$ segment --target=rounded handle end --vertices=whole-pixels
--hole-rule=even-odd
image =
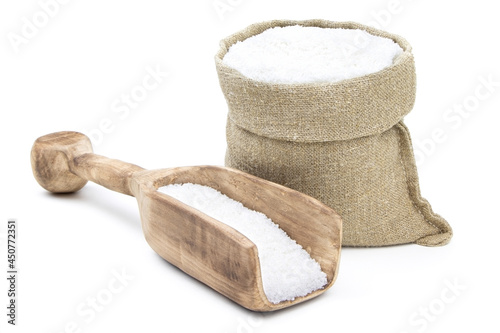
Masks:
[[[54,193],[66,193],[75,192],[81,189],[88,181],[71,172],[70,165],[75,157],[87,153],[92,153],[93,149],[89,138],[82,133],[65,131],[67,132],[57,132],[40,137],[35,141],[31,151],[31,163],[34,176],[38,183],[45,189]]]

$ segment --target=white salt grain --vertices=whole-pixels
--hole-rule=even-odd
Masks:
[[[341,29],[295,26],[270,28],[259,34],[234,44],[229,49],[223,59],[225,64],[237,70],[247,77],[261,82],[290,84],[303,83],[315,83],[336,82],[377,72],[393,64],[394,59],[403,51],[401,47],[391,39],[372,35],[364,30],[356,29]]]
[[[241,203],[230,198],[213,188],[196,184],[188,183],[184,184],[173,184],[158,188],[158,190],[190,206],[239,231],[254,243],[258,250],[263,285],[265,293],[269,301],[275,304],[287,300],[293,300],[297,297],[306,295],[315,290],[322,288],[327,282],[326,274],[321,269],[319,264],[298,244],[293,240],[276,224],[263,213],[254,211],[247,208]]]

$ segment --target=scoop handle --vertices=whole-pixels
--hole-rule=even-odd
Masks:
[[[75,192],[82,188],[89,180],[114,191],[133,196],[130,186],[130,181],[133,174],[144,169],[136,165],[94,154],[90,139],[82,133],[74,132],[57,132],[40,137],[35,141],[31,151],[31,163],[34,176],[40,185],[47,190],[54,193],[64,193]]]

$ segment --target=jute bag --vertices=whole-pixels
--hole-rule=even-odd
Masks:
[[[445,220],[433,212],[429,204],[420,194],[417,172],[409,132],[401,119],[412,110],[415,98],[416,84],[415,70],[411,47],[405,39],[370,27],[350,22],[332,22],[320,20],[303,21],[272,21],[255,24],[221,41],[221,47],[215,58],[220,84],[228,105],[226,165],[284,185],[312,196],[335,209],[343,218],[343,246],[378,246],[411,243],[429,246],[448,244],[453,232]],[[393,65],[379,72],[335,83],[301,84],[278,84],[259,82],[243,76],[240,72],[225,65],[222,60],[231,45],[272,27],[296,25],[330,28],[362,29],[374,35],[390,38],[400,45],[404,52],[396,58]]]

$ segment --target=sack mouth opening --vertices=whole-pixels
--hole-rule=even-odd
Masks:
[[[304,88],[308,88],[313,85],[318,87],[323,86],[332,86],[344,84],[348,82],[364,81],[368,78],[376,76],[384,77],[387,72],[392,71],[394,67],[408,60],[408,58],[412,59],[413,57],[411,52],[412,48],[408,41],[402,37],[376,28],[351,21],[344,21],[338,22],[319,19],[313,19],[309,20],[273,20],[252,24],[245,29],[229,36],[220,41],[220,48],[215,57],[216,65],[226,70],[231,72],[231,75],[237,75],[248,81],[252,82],[256,85],[272,87],[278,87],[285,86],[297,89]],[[237,43],[259,34],[271,28],[278,27],[296,26],[297,25],[307,27],[329,28],[350,29],[355,30],[357,29],[365,31],[370,34],[376,36],[390,39],[396,43],[402,48],[403,52],[394,59],[391,65],[379,71],[356,77],[333,82],[286,83],[277,83],[260,81],[248,77],[237,70],[225,64],[222,60],[231,46]]]
[[[350,140],[384,132],[400,121],[413,109],[416,93],[416,72],[410,44],[402,37],[354,22],[335,22],[318,19],[304,21],[282,20],[268,21],[254,24],[222,40],[220,49],[215,57],[216,67],[220,84],[228,105],[229,119],[241,128],[258,135],[280,140],[300,142],[322,142]],[[357,77],[334,82],[314,83],[269,83],[251,79],[226,64],[222,61],[230,46],[273,27],[285,27],[295,25],[325,28],[339,28],[364,30],[371,34],[392,39],[402,47],[403,51],[392,64],[380,71]]]

